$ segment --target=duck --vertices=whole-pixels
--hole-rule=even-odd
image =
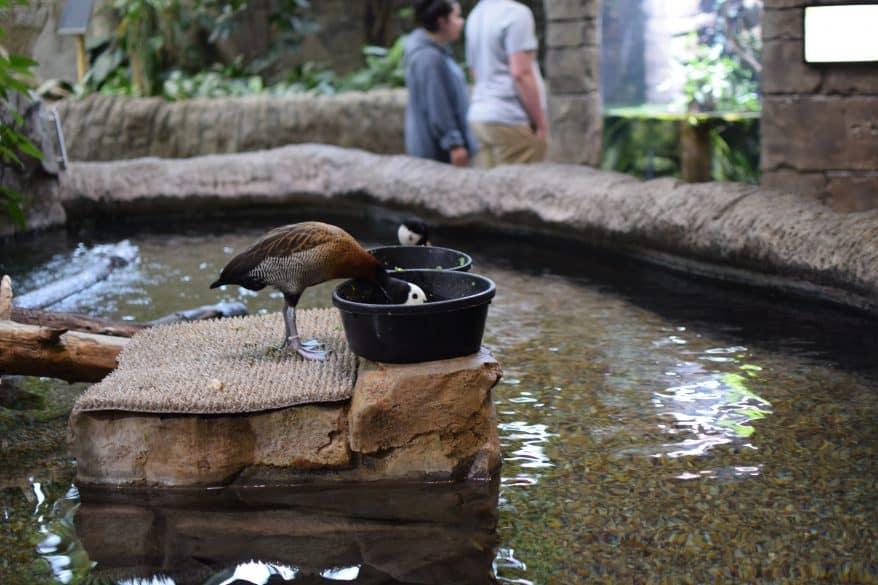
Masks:
[[[238,285],[256,292],[270,285],[283,294],[285,334],[281,349],[294,351],[307,360],[324,361],[328,353],[321,350],[322,344],[313,340],[305,342],[300,340],[296,324],[295,309],[305,288],[336,278],[360,278],[376,283],[391,304],[420,304],[426,302],[427,296],[419,286],[390,276],[381,262],[362,247],[348,232],[334,225],[313,221],[307,221],[274,228],[228,262],[217,280],[210,285],[211,289],[228,284]]]
[[[397,236],[398,240],[401,245],[421,245],[430,246],[429,237],[429,225],[418,217],[409,217],[402,221],[398,227],[397,232]]]

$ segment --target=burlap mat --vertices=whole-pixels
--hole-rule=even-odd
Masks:
[[[276,349],[285,335],[281,313],[178,324],[147,329],[134,336],[119,357],[119,366],[101,382],[89,388],[77,401],[74,409],[82,411],[115,410],[152,413],[202,414],[243,413],[273,409],[306,403],[336,402],[350,398],[356,375],[356,359],[345,341],[339,315],[335,309],[297,310],[298,330],[304,339],[316,337],[332,350],[326,362],[307,361],[296,355],[288,355]]]

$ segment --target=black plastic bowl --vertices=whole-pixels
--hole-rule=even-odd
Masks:
[[[392,276],[419,285],[427,294],[429,302],[419,305],[382,304],[385,298],[377,286],[363,280],[349,280],[337,286],[333,293],[333,304],[340,309],[345,333],[349,346],[355,354],[374,361],[392,363],[412,363],[452,358],[476,353],[480,348],[489,305],[495,294],[495,284],[485,277],[464,272],[440,270],[409,270],[396,272]]]
[[[399,269],[405,270],[412,269],[431,269],[461,271],[468,272],[472,265],[472,258],[468,255],[455,249],[431,246],[391,246],[378,247],[367,250],[377,258],[391,271]]]

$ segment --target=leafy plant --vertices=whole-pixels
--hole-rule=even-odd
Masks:
[[[34,144],[18,130],[25,124],[22,116],[11,107],[10,100],[14,93],[27,96],[29,87],[26,81],[32,77],[30,69],[38,64],[34,61],[21,55],[9,54],[0,45],[0,114],[12,121],[0,120],[0,162],[6,165],[24,166],[21,156],[26,155],[42,160],[42,154]],[[22,195],[12,188],[0,184],[0,204],[4,213],[16,224],[25,227],[24,200]],[[0,10],[8,10],[11,6],[10,1],[16,4],[25,4],[27,0],[0,0]],[[0,41],[6,33],[0,27]]]
[[[248,16],[248,8],[252,9],[252,3],[244,0],[115,0],[109,8],[113,11],[119,23],[111,37],[91,44],[92,66],[77,91],[78,96],[95,92],[117,95],[154,95],[167,93],[163,83],[172,77],[171,86],[177,84],[184,77],[206,73],[194,85],[221,86],[220,77],[228,78],[226,67],[239,68],[244,76],[267,76],[282,56],[296,50],[304,35],[315,30],[315,23],[306,15],[309,0],[259,0],[270,7],[267,23],[271,30],[264,45],[251,56],[239,55],[231,65],[221,65],[217,46],[228,39]],[[202,71],[205,63],[215,63],[208,72]],[[218,95],[226,95],[221,88]]]
[[[758,24],[762,4],[741,0],[713,0],[713,19],[710,23],[683,37],[678,61],[684,72],[683,109],[689,111],[756,111],[760,110],[759,87],[761,40]]]
[[[663,176],[680,176],[681,169],[679,129],[681,116],[666,115],[663,120],[645,111],[640,117],[633,114],[605,116],[604,123],[602,168],[630,174],[648,179]],[[757,185],[759,178],[759,152],[758,119],[744,119],[737,120],[723,120],[712,122],[710,130],[710,145],[712,157],[712,176],[713,180],[743,182]]]
[[[346,91],[364,91],[380,87],[401,87],[405,86],[403,58],[404,37],[400,37],[391,48],[368,46],[363,49],[366,65],[361,69],[340,77],[324,66],[310,62],[302,64],[291,71],[283,81],[268,86],[260,75],[249,75],[239,62],[226,66],[214,66],[208,71],[189,76],[180,70],[171,71],[164,82],[162,94],[168,100],[255,95],[266,93],[272,95],[292,95],[306,93],[317,95],[331,95]]]
[[[741,65],[741,61],[724,53],[722,45],[712,45],[698,44],[696,32],[689,35],[689,43],[693,56],[684,64],[686,74],[683,89],[683,98],[686,109],[701,111],[758,111],[760,107],[758,88],[758,81],[750,70]]]

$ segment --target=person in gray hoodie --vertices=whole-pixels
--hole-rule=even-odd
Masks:
[[[404,47],[406,80],[408,99],[405,121],[406,152],[410,155],[448,163],[458,166],[467,166],[477,149],[467,122],[468,91],[464,72],[453,59],[448,45],[458,39],[464,24],[459,3],[451,0],[415,0],[414,5],[415,22],[420,26],[407,37]]]

